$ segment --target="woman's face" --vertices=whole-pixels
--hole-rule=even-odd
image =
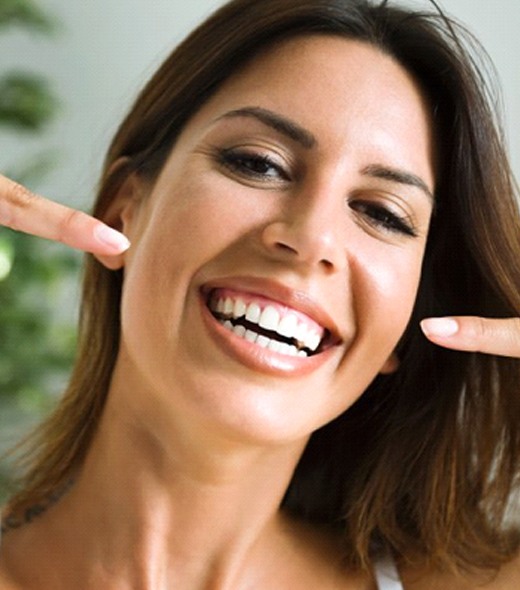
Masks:
[[[396,369],[392,353],[409,320],[417,290],[430,217],[434,185],[433,150],[428,108],[415,82],[394,60],[368,45],[336,37],[315,36],[291,40],[263,53],[221,87],[185,127],[153,188],[134,182],[125,192],[143,198],[129,200],[122,217],[133,246],[126,256],[122,316],[122,344],[116,374],[143,415],[169,416],[181,424],[205,424],[230,435],[269,442],[299,440],[352,405],[378,373]]]

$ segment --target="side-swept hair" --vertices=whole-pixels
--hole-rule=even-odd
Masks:
[[[334,35],[366,42],[391,56],[415,77],[430,101],[439,156],[435,210],[425,256],[421,283],[413,317],[399,345],[400,369],[395,375],[377,377],[359,401],[341,416],[312,435],[283,502],[285,508],[303,518],[343,531],[346,557],[352,565],[366,567],[381,550],[449,569],[494,568],[512,558],[519,545],[518,531],[506,530],[505,514],[520,473],[520,360],[444,350],[428,342],[419,331],[418,321],[425,316],[446,315],[520,316],[520,219],[513,181],[496,117],[494,99],[487,90],[470,36],[439,10],[421,12],[371,0],[233,0],[214,13],[171,54],[144,89],[115,136],[107,156],[94,213],[102,218],[125,177],[134,171],[153,181],[187,122],[223,83],[261,50],[281,40],[309,34]],[[119,344],[122,271],[111,272],[89,256],[85,276],[77,361],[65,396],[55,411],[28,442],[27,467],[20,491],[11,499],[10,512],[16,516],[49,497],[69,480],[85,459],[102,413]]]

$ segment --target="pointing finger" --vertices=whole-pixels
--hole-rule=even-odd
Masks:
[[[51,201],[33,193],[21,185],[5,177],[0,174],[0,224],[16,230],[63,243],[78,249],[98,254],[113,255],[119,254],[129,247],[129,241],[124,235],[96,219],[82,212]]]
[[[421,321],[421,328],[428,339],[439,345],[457,350],[474,351],[490,354],[520,358],[520,318],[500,319],[491,319],[469,316],[459,316],[455,317],[431,318]]]

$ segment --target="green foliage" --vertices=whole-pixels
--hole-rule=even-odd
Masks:
[[[12,26],[22,26],[31,30],[48,34],[56,29],[56,21],[39,8],[33,0],[1,0],[0,5],[0,29]]]
[[[31,131],[41,131],[55,114],[57,109],[57,101],[49,87],[48,82],[41,76],[30,73],[13,72],[0,77],[0,123],[22,130]]]
[[[71,324],[71,317],[75,311],[69,302],[76,299],[74,279],[78,265],[78,257],[72,252],[47,244],[43,248],[41,240],[20,234],[3,228],[0,233],[0,323],[2,334],[0,341],[0,398],[13,396],[36,408],[46,405],[46,401],[69,368],[75,350],[75,331]],[[69,303],[70,307],[65,317],[56,311]]]
[[[55,396],[61,392],[74,355],[75,343],[75,331],[74,322],[77,278],[80,259],[78,254],[58,245],[0,227],[0,453],[6,444],[12,444],[17,435],[50,407]],[[58,102],[45,78],[32,72],[0,72],[0,132],[3,128],[26,135],[40,132],[55,117]],[[13,25],[25,27],[29,31],[47,34],[55,28],[55,21],[44,13],[32,0],[0,0],[0,33]],[[36,159],[20,162],[15,171],[4,171],[8,176],[36,190],[39,182],[55,161],[55,153],[49,152]],[[0,504],[9,480],[9,468],[5,463],[0,466]]]

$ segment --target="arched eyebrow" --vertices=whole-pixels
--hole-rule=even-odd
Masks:
[[[316,146],[318,142],[316,138],[311,132],[292,120],[268,109],[257,107],[249,106],[229,111],[216,119],[218,121],[223,119],[243,117],[253,118],[281,133],[299,144],[306,149],[310,149]],[[402,170],[378,164],[374,164],[366,167],[360,173],[372,177],[390,181],[396,183],[419,188],[428,198],[433,203],[434,197],[427,185],[420,177],[412,173]]]
[[[398,169],[385,166],[384,165],[374,164],[366,167],[360,172],[364,175],[389,181],[396,183],[419,188],[428,198],[433,203],[434,201],[434,196],[425,182],[418,176],[412,173]]]
[[[238,117],[246,117],[253,118],[281,133],[299,144],[306,149],[311,149],[317,144],[317,140],[312,133],[295,122],[281,115],[267,109],[259,107],[244,107],[242,108],[230,111],[219,117],[217,121],[223,119]]]

